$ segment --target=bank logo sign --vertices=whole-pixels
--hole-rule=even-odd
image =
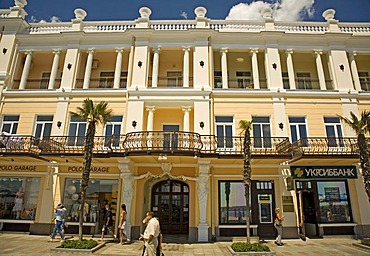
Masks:
[[[296,179],[321,179],[328,178],[332,179],[341,178],[357,178],[357,174],[356,167],[354,166],[334,166],[336,167],[330,166],[290,166],[292,177]]]

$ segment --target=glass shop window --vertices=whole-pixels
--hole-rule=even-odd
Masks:
[[[0,177],[0,219],[30,220],[34,220],[35,218],[36,209],[39,195],[40,183],[40,178],[36,177]]]
[[[320,222],[352,222],[352,218],[349,201],[347,182],[343,181],[323,181],[321,182],[317,182],[317,187],[319,200],[320,214]]]
[[[246,220],[246,203],[244,191],[244,186],[242,181],[220,181],[219,184],[219,214],[220,212],[219,221],[220,224],[234,224],[238,225],[241,224],[245,224]],[[249,201],[251,205],[251,193],[249,193],[250,197]]]
[[[86,193],[85,205],[82,208],[80,193],[80,179],[66,178],[65,185],[63,202],[67,210],[66,221],[71,222],[78,222],[79,212],[83,208],[83,214],[84,222],[96,223],[100,226],[102,226],[105,212],[105,205],[109,203],[112,214],[113,221],[115,221],[115,217],[117,209],[120,210],[117,204],[118,190],[118,180],[100,179],[90,179],[89,182]]]

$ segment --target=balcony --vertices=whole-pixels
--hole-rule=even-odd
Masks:
[[[25,89],[30,90],[47,90],[48,88],[49,82],[50,80],[45,78],[43,79],[27,79],[27,81]],[[12,83],[11,89],[19,89],[20,84],[20,80],[14,80],[13,85]],[[59,88],[61,83],[61,79],[55,79],[54,89],[55,89]]]
[[[113,77],[111,78],[91,78],[89,84],[89,89],[113,89],[114,85],[114,79]],[[76,79],[76,83],[75,88],[78,89],[82,89],[83,87],[84,79]],[[120,87],[118,88],[126,88],[127,84],[127,78],[125,77],[121,77],[120,80]]]
[[[108,137],[100,136],[95,136],[93,154],[97,157],[131,156],[168,154],[169,155],[206,157],[215,158],[228,158],[243,159],[243,137],[219,137],[212,135],[201,135],[197,133],[187,132],[171,132],[159,131],[147,132],[143,131]],[[264,138],[251,137],[251,150],[252,158],[261,159],[275,158],[296,160],[303,157],[328,158],[358,158],[359,151],[356,138],[333,138],[319,137],[303,138],[291,144],[288,138],[284,137],[262,137]],[[55,136],[38,139],[32,136],[10,135],[1,137],[0,144],[0,150],[2,155],[10,155],[69,156],[83,156],[84,150],[85,136]],[[368,139],[369,147],[370,150],[370,139]]]
[[[157,84],[157,88],[179,88],[179,87],[183,88],[183,77],[174,77],[168,76],[166,77],[158,77]],[[153,82],[152,77],[149,77],[148,80],[148,87],[153,87]],[[189,87],[193,87],[193,77],[189,77],[189,84],[188,82]]]

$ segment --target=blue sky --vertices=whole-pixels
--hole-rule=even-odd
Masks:
[[[194,9],[198,6],[204,6],[207,10],[206,16],[213,19],[224,19],[227,17],[231,19],[254,19],[259,18],[259,11],[262,6],[268,5],[275,8],[276,20],[287,20],[324,21],[321,15],[324,10],[331,8],[336,10],[335,18],[343,22],[363,22],[365,21],[370,22],[370,0],[273,0],[257,1],[247,0],[243,1],[237,0],[189,0],[185,1],[179,0],[29,0],[25,9],[29,15],[25,18],[29,21],[38,22],[42,20],[48,21],[69,21],[74,17],[73,10],[77,8],[83,8],[88,14],[85,20],[131,20],[136,19],[139,15],[138,11],[140,7],[145,6],[149,7],[152,11],[151,19],[194,19]],[[6,9],[14,5],[14,0],[0,0],[0,9]]]

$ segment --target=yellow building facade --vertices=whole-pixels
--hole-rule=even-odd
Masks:
[[[325,11],[324,22],[274,22],[270,10],[265,10],[262,21],[212,20],[206,17],[206,8],[195,8],[196,20],[150,20],[150,8],[140,8],[138,19],[131,21],[85,21],[86,11],[77,8],[71,22],[47,23],[27,23],[23,1],[17,1],[15,6],[0,11],[0,84],[1,106],[0,177],[0,223],[2,229],[28,231],[33,234],[49,234],[51,229],[54,205],[63,202],[67,209],[68,232],[77,232],[79,212],[83,211],[85,233],[97,234],[101,232],[104,204],[110,204],[116,222],[119,217],[121,204],[126,204],[128,210],[127,233],[133,240],[139,236],[145,211],[152,211],[159,217],[163,234],[183,235],[185,241],[211,241],[219,237],[245,235],[246,205],[243,181],[243,139],[238,121],[253,119],[251,145],[252,180],[250,193],[251,233],[262,238],[274,237],[274,207],[280,207],[285,215],[284,238],[297,238],[301,232],[311,237],[335,234],[365,236],[370,234],[370,205],[363,185],[356,135],[340,121],[338,115],[348,116],[351,111],[357,114],[370,109],[370,23],[344,23],[334,19],[333,10]],[[80,204],[80,184],[83,162],[83,146],[87,126],[85,121],[73,118],[70,113],[80,107],[87,97],[97,102],[106,101],[114,112],[111,121],[97,127],[91,173],[85,206]]]

